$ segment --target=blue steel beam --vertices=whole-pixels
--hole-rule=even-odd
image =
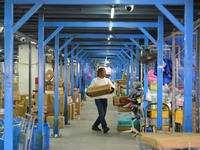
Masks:
[[[148,89],[148,65],[144,65],[144,112],[145,110],[145,109],[148,104],[148,102],[146,100],[146,96]],[[149,43],[149,41],[147,37],[145,37],[144,42],[144,46],[147,47],[148,47]]]
[[[19,20],[14,26],[13,29],[13,33],[14,33],[29,19],[42,5],[42,3],[40,2],[36,2],[34,6]]]
[[[163,110],[162,108],[163,94],[162,95],[163,91],[163,43],[164,33],[163,35],[164,30],[163,27],[164,29],[164,24],[163,15],[159,15],[158,18],[159,27],[158,28],[158,42],[159,40],[158,47],[157,61],[158,63],[157,71],[158,73],[157,78],[158,76],[157,81],[157,88],[158,86],[157,91],[157,127],[158,129],[162,129],[162,114],[163,114],[162,110]]]
[[[155,6],[170,20],[182,33],[186,32],[184,30],[184,26],[169,12],[162,4],[156,4]]]
[[[184,40],[185,44],[184,55],[184,94],[184,132],[192,132],[192,71],[192,63],[193,37],[193,0],[185,0],[186,3],[185,8],[185,33]]]
[[[83,48],[81,49],[76,53],[75,57],[77,57],[84,49]]]
[[[80,59],[85,55],[88,53],[85,52],[81,55],[83,56],[80,56],[79,60]]]
[[[72,1],[68,0],[44,0],[46,1],[42,1],[44,5],[45,4],[66,5],[133,5],[131,4],[138,5],[154,5],[158,4],[167,5],[184,5],[185,3],[185,1],[181,0],[161,0],[163,1],[157,0],[132,0],[124,1],[108,0],[110,1],[104,0],[95,0],[97,1],[89,0],[85,1],[75,0]],[[37,0],[13,0],[13,3],[16,4],[32,4],[37,2]]]
[[[157,42],[156,41],[148,32],[149,31],[146,31],[143,27],[139,27],[139,28],[151,41],[152,42],[157,46],[158,46]]]
[[[38,119],[38,132],[36,140],[37,142],[37,150],[43,150],[43,143],[44,143],[43,139],[44,134],[43,127],[43,114],[44,114],[43,110],[43,106],[44,90],[44,71],[45,73],[44,66],[44,32],[44,14],[39,14],[38,19],[38,117],[41,119]]]
[[[107,38],[105,39],[110,38],[125,39],[131,39],[129,38],[140,39],[144,39],[145,37],[145,35],[141,34],[132,35],[128,34],[77,34],[75,35],[71,35],[75,38],[89,38],[87,39],[92,38]],[[65,38],[71,36],[68,34],[60,34],[59,37],[61,38]]]
[[[74,51],[72,51],[71,56],[71,94],[73,101],[74,102],[75,102],[74,99]]]
[[[71,49],[69,53],[68,52],[68,57],[71,53],[72,55],[72,51],[73,52],[78,48],[79,44],[77,45]]]
[[[108,45],[106,46],[113,45],[123,45],[119,42],[110,42],[112,41],[108,42],[110,41],[106,41],[104,42],[79,42],[81,46],[82,45]],[[123,42],[126,43],[128,45],[135,45],[131,42]],[[78,44],[77,43],[77,42],[71,42],[70,45]]]
[[[143,50],[143,49],[139,44],[139,42],[137,42],[132,38],[129,39],[141,50]]]
[[[46,22],[44,23],[45,27],[57,27],[61,26],[66,27],[110,27],[110,22]],[[156,28],[158,27],[158,23],[156,22],[112,22],[112,27],[125,27],[134,28],[141,27],[152,28]]]
[[[90,49],[94,50],[101,49],[102,50],[103,49],[107,50],[108,49],[112,50],[112,49],[116,50],[119,49],[123,49],[121,48],[126,49],[126,47],[113,47],[109,46],[107,47],[103,46],[100,46],[96,47],[80,47],[83,48],[86,50],[90,50]]]
[[[136,58],[136,82],[139,82],[139,67],[140,69],[139,64],[138,58],[139,56],[139,47],[136,46],[136,56],[135,54]],[[137,42],[139,42],[138,39]]]
[[[67,55],[68,51],[68,47],[67,45],[64,49],[64,55],[65,53],[64,58],[65,70],[65,74],[64,79],[65,77],[64,86],[65,87],[64,90],[65,96],[64,111],[65,121],[65,125],[69,124],[68,123],[68,62]]]
[[[79,93],[83,93],[81,91],[81,85],[82,87],[81,82],[81,77],[82,79],[81,74],[82,76],[81,68],[82,70],[81,60],[79,60],[80,67],[78,68],[80,69],[79,74]]]
[[[125,55],[130,59],[132,58],[126,53],[128,52],[126,52],[122,49],[121,48],[122,52],[124,52]]]
[[[110,50],[112,51],[102,50],[94,50],[90,51],[92,50],[87,51],[89,50],[85,50],[82,52],[94,52],[92,53],[96,52],[95,53],[101,52],[106,53],[119,53],[123,52],[122,50],[124,49],[120,50],[122,51]],[[124,50],[124,52],[127,52],[127,51]],[[130,56],[129,55],[129,57],[130,57]]]
[[[134,56],[136,56],[136,55],[130,47],[126,44],[122,42],[123,45],[130,51],[132,51]]]
[[[121,54],[123,53],[119,53],[122,57],[125,61],[126,59],[124,55]]]
[[[78,88],[78,74],[79,76],[78,69],[78,56],[74,58],[76,58],[76,85]]]
[[[127,63],[127,97],[129,94],[129,66],[130,60],[128,58]]]
[[[58,52],[59,52],[69,44],[73,39],[74,38],[71,38],[63,44],[58,50]]]
[[[44,41],[45,46],[52,38],[53,38],[64,28],[61,26],[59,27]]]
[[[58,117],[59,113],[59,104],[58,106],[59,100],[59,90],[58,92],[59,86],[59,38],[56,34],[55,39],[55,89],[54,93],[55,91],[54,107],[54,120],[53,135],[59,135],[59,121]]]
[[[13,148],[13,104],[13,32],[12,28],[13,22],[13,7],[12,0],[6,0],[4,4],[4,25],[5,29],[4,34],[4,45],[5,49],[4,54],[5,55],[4,60],[5,64],[4,65],[5,70],[4,77],[4,87],[5,91],[4,100],[5,114],[4,112],[5,123],[4,130],[5,134],[4,145],[4,150],[12,150]]]

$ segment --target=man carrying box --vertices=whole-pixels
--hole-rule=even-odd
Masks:
[[[102,130],[98,127],[100,123],[102,127],[104,133],[107,133],[109,131],[109,127],[108,129],[106,121],[105,119],[107,107],[107,95],[102,95],[100,96],[93,97],[95,98],[95,103],[97,107],[98,113],[99,115],[92,127],[92,130],[99,131],[101,131]],[[89,88],[93,87],[106,85],[110,85],[111,89],[111,92],[109,93],[113,93],[114,91],[114,86],[110,80],[111,79],[105,78],[106,76],[106,72],[105,68],[99,68],[97,73],[98,75],[98,77],[92,80],[91,85],[90,84]]]

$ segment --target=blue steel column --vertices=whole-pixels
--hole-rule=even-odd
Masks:
[[[131,74],[130,85],[130,89],[132,89],[133,79],[133,48],[132,46],[131,53]]]
[[[148,104],[148,102],[146,100],[146,96],[148,89],[148,65],[144,65],[144,110]],[[148,47],[148,39],[149,38],[145,37],[144,42],[144,46],[147,47]]]
[[[139,82],[139,61],[137,59],[139,55],[139,48],[140,47],[136,46],[136,82]],[[138,44],[139,42],[138,38],[137,40],[136,40]]]
[[[78,55],[76,58],[76,85],[78,88],[78,73],[79,75],[78,68]]]
[[[59,47],[59,37],[57,34],[55,37],[55,93],[54,108],[54,123],[53,134],[56,135],[56,134],[59,135],[59,122],[58,118],[59,110],[59,96],[58,94],[59,90],[58,92],[59,84],[59,49],[58,51]]]
[[[130,60],[128,58],[127,63],[127,97],[129,94],[129,64]]]
[[[65,98],[64,111],[65,121],[65,125],[69,124],[68,123],[68,108],[67,110],[68,106],[68,62],[67,58],[68,54],[67,56],[68,51],[68,47],[67,45],[64,49],[64,54],[65,54],[64,58],[65,70],[65,81],[64,85],[65,89],[64,87]]]
[[[5,63],[4,65],[5,71],[4,80],[5,98],[4,102],[5,112],[4,116],[5,118],[5,135],[4,146],[4,150],[12,150],[13,148],[13,27],[12,29],[13,23],[13,5],[11,0],[6,0],[5,3],[4,8],[5,6],[4,15],[5,13],[4,20],[5,20],[4,25],[5,29],[4,36],[4,44],[5,50],[4,55],[5,55],[4,59]]]
[[[158,42],[159,40],[158,47],[158,52],[157,56],[158,64],[157,71],[158,71],[157,88],[157,129],[162,128],[162,107],[163,93],[162,95],[163,89],[163,26],[164,28],[163,21],[163,15],[159,15],[158,18]]]
[[[81,69],[82,68],[81,65],[81,58],[79,61],[79,93],[83,93],[81,91],[81,77],[82,79],[81,74],[82,74]]]
[[[74,52],[72,52],[71,55],[71,95],[74,102]]]
[[[42,150],[43,148],[44,139],[42,138],[44,137],[43,130],[43,105],[44,87],[44,21],[43,23],[44,18],[44,14],[39,14],[39,20],[38,26],[39,24],[38,31],[38,117],[41,119],[38,119],[38,127],[37,144],[37,150]]]
[[[185,0],[185,37],[184,35],[185,42],[184,61],[184,101],[184,132],[192,132],[192,63],[193,37],[193,0]]]

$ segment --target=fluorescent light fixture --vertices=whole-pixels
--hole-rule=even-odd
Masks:
[[[112,27],[109,27],[109,31],[112,31]]]
[[[111,9],[111,17],[113,20],[114,16],[115,10],[113,6]]]
[[[110,40],[110,38],[107,38],[107,40]]]
[[[36,45],[37,43],[33,41],[31,41],[31,45],[32,44]]]
[[[0,49],[0,52],[4,51],[2,50],[4,49]]]
[[[112,43],[108,42],[109,45]]]

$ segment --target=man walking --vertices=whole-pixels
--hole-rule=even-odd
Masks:
[[[99,115],[92,127],[92,130],[99,131],[101,131],[102,130],[98,127],[101,123],[102,128],[104,133],[107,133],[109,131],[109,127],[108,129],[107,124],[105,119],[107,108],[107,95],[101,95],[103,96],[99,96],[95,97],[95,103],[97,107],[98,113]],[[88,87],[92,87],[105,85],[109,84],[111,86],[112,90],[111,94],[113,91],[114,93],[114,88],[115,88],[111,81],[109,80],[111,79],[105,78],[106,76],[106,72],[105,68],[99,68],[97,73],[98,75],[98,77],[92,80],[91,85]]]

